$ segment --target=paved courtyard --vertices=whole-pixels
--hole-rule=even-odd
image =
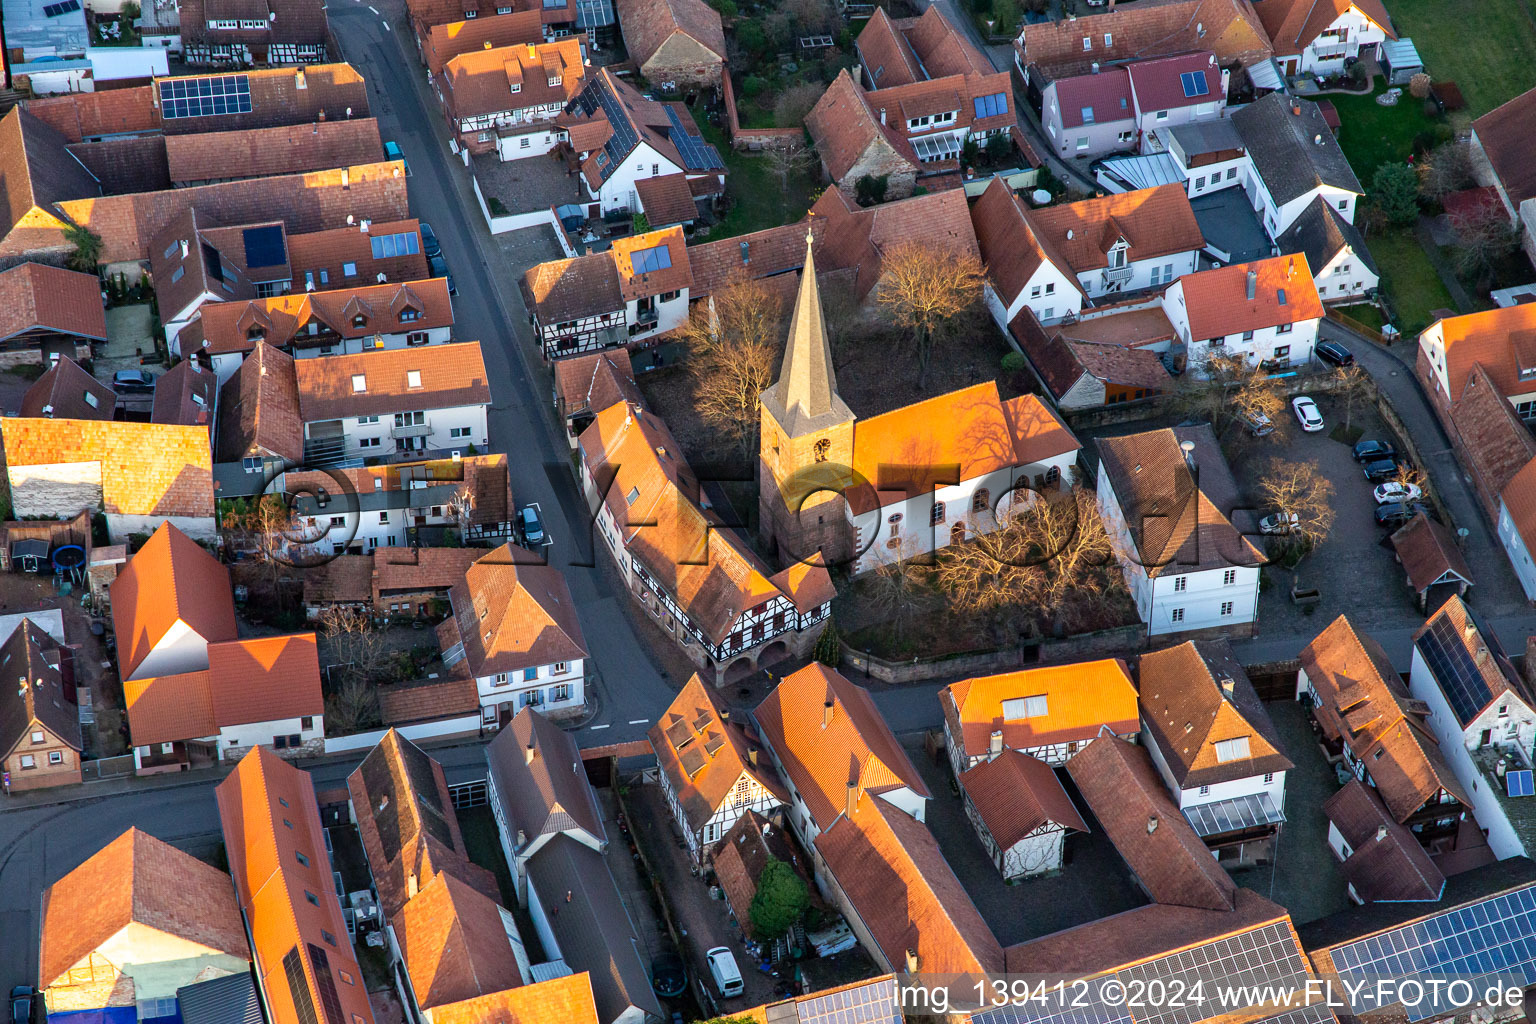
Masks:
[[[1266,705],[1279,736],[1281,749],[1295,766],[1286,776],[1285,823],[1282,828],[1274,864],[1235,873],[1234,879],[1288,908],[1298,925],[1345,909],[1349,904],[1343,875],[1327,844],[1328,821],[1320,806],[1340,788],[1333,765],[1328,763],[1311,730],[1307,716],[1299,701],[1278,701]]]
[[[503,162],[493,153],[473,157],[472,170],[488,205],[492,197],[499,199],[508,213],[514,214],[546,209],[552,206],[583,201],[586,193],[579,174],[568,173],[564,162],[551,155],[546,155]]]

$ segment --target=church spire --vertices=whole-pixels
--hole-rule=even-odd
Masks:
[[[763,393],[762,400],[790,436],[801,436],[813,430],[852,419],[852,413],[838,395],[817,281],[812,246],[813,236],[808,227],[806,238],[807,251],[780,374],[775,384]]]

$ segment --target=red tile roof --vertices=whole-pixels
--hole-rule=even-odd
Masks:
[[[945,8],[929,7],[919,18],[903,19],[896,24],[920,60],[928,78],[934,79],[963,74],[992,74],[995,67],[946,16]]]
[[[1156,57],[1187,50],[1206,49],[1214,52],[1221,63],[1250,65],[1273,54],[1270,40],[1248,0],[1179,0],[1147,6],[1136,4],[1114,7],[1101,14],[1025,26],[1016,45],[1022,65],[1038,64],[1050,77],[1087,72],[1093,63],[1107,64]]]
[[[820,272],[838,269],[849,271],[855,277],[854,296],[861,301],[877,286],[883,274],[883,257],[905,243],[918,243],[972,256],[981,256],[963,189],[953,188],[866,208],[857,206],[838,189],[827,189],[813,207],[810,218],[826,220],[814,254]],[[803,258],[803,232],[800,237]]]
[[[439,872],[391,918],[417,1005],[424,1011],[518,987],[523,980],[497,903],[448,872]]]
[[[620,294],[626,301],[690,287],[692,281],[686,249],[686,240],[681,227],[675,226],[614,240],[610,251],[618,276]],[[665,247],[670,266],[655,270],[637,270],[635,260],[640,252]]]
[[[959,780],[967,798],[972,802],[991,836],[1001,850],[1008,850],[1042,827],[1056,825],[1064,829],[1087,832],[1088,827],[1074,806],[1052,768],[1043,761],[1013,749],[1005,749],[1001,754],[961,773]]]
[[[296,466],[303,461],[303,421],[300,415],[295,362],[290,355],[271,345],[261,341],[220,389],[218,408],[218,461],[233,462],[248,456],[276,456]]]
[[[1536,455],[1536,437],[1516,413],[1514,408],[1492,381],[1483,363],[1473,365],[1459,396],[1449,409],[1450,426],[1460,442],[1464,468],[1470,472],[1476,492],[1490,518],[1498,516],[1498,498],[1505,488]]]
[[[1462,395],[1474,365],[1480,364],[1501,395],[1508,397],[1536,389],[1536,385],[1522,381],[1522,373],[1536,368],[1536,303],[1522,303],[1458,316],[1445,317],[1430,326],[1428,340],[1438,340],[1443,347],[1446,382],[1452,401]]]
[[[580,972],[439,1007],[432,1014],[434,1024],[547,1024],[554,1021],[563,1024],[599,1024],[588,972]]]
[[[1391,543],[1413,589],[1421,595],[1442,578],[1457,577],[1469,585],[1473,582],[1471,570],[1456,543],[1443,525],[1421,513],[1392,534]],[[1506,496],[1514,480],[1505,489]]]
[[[1354,10],[1384,31],[1388,39],[1396,39],[1397,35],[1387,11],[1380,0],[1283,0],[1275,5],[1265,0],[1253,6],[1274,45],[1276,55],[1292,55],[1300,53],[1341,17]]]
[[[450,592],[454,623],[472,673],[481,677],[586,658],[588,654],[575,604],[562,573],[531,552],[511,544],[505,544],[477,558]]]
[[[1144,112],[1179,109],[1184,107],[1223,101],[1221,69],[1215,55],[1202,49],[1186,53],[1137,61],[1127,66],[1137,105]],[[1193,96],[1187,95],[1183,85],[1182,75],[1203,75],[1207,91]]]
[[[871,88],[880,88],[919,81],[926,76],[906,36],[882,8],[877,6],[855,41],[859,58],[869,75]]]
[[[698,219],[698,212],[686,174],[680,173],[642,178],[636,182],[635,187],[641,206],[650,225],[656,227],[687,223]]]
[[[1075,128],[1085,124],[1085,110],[1091,116],[1093,124],[1103,124],[1123,120],[1135,120],[1136,114],[1130,76],[1125,67],[1109,67],[1095,73],[1058,78],[1054,82],[1056,103],[1064,128]]]
[[[414,348],[372,351],[356,355],[337,355],[295,361],[301,415],[305,422],[376,413],[383,414],[409,409],[431,410],[490,404],[491,396],[480,341]],[[356,387],[356,377],[363,377],[363,388]]]
[[[110,587],[112,617],[124,678],[132,678],[146,657],[180,622],[208,643],[234,639],[237,633],[229,572],[218,560],[174,526],[164,522],[121,571]]]
[[[844,811],[850,784],[876,796],[905,787],[926,800],[931,794],[865,689],[817,662],[783,678],[753,713],[756,723],[819,829],[826,829]]]
[[[615,9],[630,58],[644,68],[674,36],[681,34],[709,52],[721,63],[726,59],[726,45],[720,14],[702,0],[616,0]]]
[[[445,278],[432,278],[401,283],[372,284],[311,292],[300,292],[246,300],[205,304],[201,314],[205,350],[209,355],[251,351],[259,338],[279,348],[316,344],[302,336],[313,323],[326,333],[349,339],[438,329],[454,325],[454,316]]]
[[[94,378],[68,356],[62,354],[56,363],[46,371],[26,390],[20,405],[20,415],[24,417],[48,417],[62,419],[82,419],[111,420],[115,414],[116,396],[114,391]]]
[[[543,42],[543,25],[539,9],[530,9],[431,26],[424,40],[423,59],[430,73],[438,76],[449,61],[460,54],[491,48]]]
[[[644,402],[636,383],[628,352],[599,352],[554,361],[555,387],[563,414],[568,417],[587,411],[597,413],[620,401]]]
[[[1199,341],[1248,331],[1322,318],[1323,310],[1305,255],[1300,253],[1273,257],[1244,264],[1236,264],[1183,276],[1176,284],[1183,292],[1191,339]],[[1247,298],[1247,279],[1250,269],[1256,274],[1254,298]]]
[[[1473,121],[1473,132],[1509,199],[1517,207],[1536,195],[1536,142],[1528,128],[1536,116],[1536,89],[1530,89]]]
[[[1050,262],[1066,273],[1067,262],[1056,250],[1054,241],[1041,238],[1035,230],[1018,195],[1000,178],[993,178],[971,210],[971,217],[980,253],[991,279],[1003,302],[1009,305],[1027,284],[1042,263]],[[1074,275],[1066,274],[1073,287],[1081,290]]]
[[[1089,741],[1106,727],[1117,735],[1133,735],[1139,731],[1137,697],[1126,664],[1118,658],[1056,666],[1051,666],[961,680],[940,690],[940,701],[952,735],[960,743],[967,758],[987,755],[992,731],[1001,730],[1006,748],[1023,749],[1061,743]],[[1005,718],[1004,702],[1020,698],[1045,695],[1048,709],[1044,718]]]
[[[299,173],[368,164],[384,159],[377,122],[371,117],[353,119],[165,137],[164,141],[170,180],[176,184]]]
[[[1025,212],[1037,236],[1046,238],[1067,265],[1062,268],[1075,275],[1108,267],[1108,251],[1121,240],[1128,243],[1127,259],[1133,261],[1152,259],[1176,253],[1197,252],[1204,248],[1204,237],[1182,185],[1173,184],[1115,194]]]
[[[1510,478],[1501,491],[1500,497],[1509,514],[1513,526],[1525,545],[1528,552],[1536,551],[1536,455]]]
[[[443,101],[451,118],[461,119],[535,107],[555,105],[563,106],[580,92],[585,83],[584,52],[585,33],[544,42],[468,50],[446,61],[441,79]]]
[[[872,108],[864,90],[843,70],[835,79],[805,119],[805,126],[812,138],[823,165],[832,179],[838,181],[848,174],[863,155],[873,147],[891,156],[906,160],[916,171],[919,161],[909,141],[891,123],[881,124],[878,113]]]
[[[1434,901],[1442,895],[1446,879],[1413,833],[1393,819],[1374,792],[1357,779],[1352,779],[1322,804],[1323,812],[1351,850],[1342,865],[1343,875],[1364,902]]]
[[[100,280],[93,274],[86,274],[38,263],[28,262],[0,272],[0,342],[33,329],[72,335],[97,341],[105,341],[107,336]]]
[[[216,403],[217,380],[215,374],[193,358],[182,360],[156,379],[151,418],[152,422],[173,424],[211,426],[213,409]]]
[[[306,290],[312,276],[314,289],[321,290],[376,283],[381,272],[387,282],[418,282],[431,278],[427,260],[419,245],[417,252],[393,256],[373,257],[372,238],[393,234],[419,233],[419,221],[411,219],[369,221],[367,231],[360,230],[360,226],[341,226],[320,230],[305,230],[287,235],[288,253],[295,291]],[[351,276],[346,273],[349,262],[356,270]]]

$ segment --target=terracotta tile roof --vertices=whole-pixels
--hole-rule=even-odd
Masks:
[[[1209,786],[1290,770],[1294,766],[1281,750],[1277,733],[1249,678],[1225,639],[1213,641],[1193,641],[1141,656],[1138,666],[1141,715],[1152,740],[1156,742],[1175,781],[1184,789]],[[1245,737],[1248,741],[1249,756],[1223,762],[1216,751],[1218,742]]]
[[[1323,813],[1338,831],[1351,852],[1344,860],[1342,870],[1348,882],[1364,902],[1388,901],[1393,902],[1438,900],[1444,891],[1445,878],[1413,833],[1393,819],[1376,795],[1356,778],[1352,779],[1322,804]]]
[[[1529,127],[1536,115],[1536,90],[1532,88],[1473,121],[1473,131],[1503,189],[1517,208],[1527,200],[1536,196],[1536,139],[1532,138]]]
[[[1076,128],[1085,124],[1085,110],[1097,125],[1123,120],[1134,120],[1136,116],[1130,74],[1125,66],[1104,68],[1100,72],[1057,78],[1055,82],[1055,103],[1065,128]]]
[[[218,132],[194,135],[167,136],[164,140],[170,181],[177,184],[239,178],[254,178],[368,164],[384,159],[377,121],[371,117]]]
[[[1033,395],[1002,403],[995,382],[989,381],[855,422],[852,468],[859,479],[871,482],[845,494],[856,515],[903,499],[897,493],[918,493],[931,490],[947,467],[958,467],[959,480],[971,480],[1009,466],[1025,466],[1079,450],[1081,445],[1061,421]]]
[[[770,577],[770,583],[787,596],[796,609],[803,613],[808,613],[832,601],[837,595],[836,586],[819,559],[810,562],[797,560],[785,569]]]
[[[305,422],[376,413],[385,414],[407,409],[442,409],[489,404],[491,395],[479,341],[408,349],[377,350],[356,355],[338,355],[296,361],[300,414]],[[358,375],[365,378],[365,391],[356,390],[353,381]],[[411,387],[412,373],[420,373],[420,387]]]
[[[686,240],[681,227],[675,226],[614,240],[609,251],[617,272],[620,295],[627,301],[691,287],[692,280],[686,248]],[[669,265],[655,270],[637,270],[635,259],[639,253],[665,247]]]
[[[477,560],[484,554],[483,549],[467,548],[409,548],[391,547],[376,549],[373,553],[373,586],[376,592],[440,589],[446,590],[456,583],[462,582]]]
[[[497,903],[447,872],[440,872],[391,919],[418,1005],[423,1011],[520,986],[522,978]]]
[[[520,284],[527,304],[541,322],[548,324],[603,314],[624,308],[625,301],[620,292],[618,271],[612,255],[607,251],[537,264],[527,270]]]
[[[788,795],[754,733],[739,721],[727,721],[727,712],[714,693],[695,672],[647,734],[661,771],[666,774],[689,827],[696,832],[702,830],[743,777],[749,778],[786,804]]]
[[[1017,194],[1001,178],[994,178],[971,209],[971,218],[980,254],[986,265],[988,273],[1003,302],[1007,304],[1020,293],[1042,263],[1050,262],[1056,265],[1080,291],[1075,277],[1067,272],[1067,263],[1056,250],[1053,241],[1048,249],[1033,227]]]
[[[441,79],[443,100],[450,117],[460,119],[534,107],[565,104],[580,92],[585,83],[584,56],[585,34],[562,37],[554,41],[475,49],[461,53],[446,62]]]
[[[1001,754],[961,773],[958,780],[999,848],[1006,851],[1045,825],[1054,825],[1081,832],[1089,831],[1051,767],[1042,761],[1016,750],[1006,748]]]
[[[940,690],[940,701],[953,736],[960,741],[967,757],[986,756],[992,731],[1001,729],[1005,748],[1023,749],[1059,743],[1089,741],[1106,727],[1117,735],[1132,735],[1139,731],[1136,692],[1125,663],[1118,658],[1056,666],[1051,666],[962,680]],[[1042,718],[1005,718],[1005,701],[1040,695],[1047,697],[1047,714]]]
[[[63,252],[71,248],[62,234],[67,222],[59,217],[55,205],[61,201],[100,195],[100,188],[88,171],[67,152],[63,136],[19,106],[0,119],[0,181],[4,181],[4,194],[0,196],[0,259],[8,264],[46,251]]]
[[[164,522],[123,568],[110,587],[112,617],[124,678],[131,678],[146,656],[180,622],[207,642],[234,640],[237,631],[229,572],[218,560],[174,526]]]
[[[1420,651],[1427,649],[1425,638],[1438,623],[1440,627],[1436,634],[1463,650],[1489,695],[1488,700],[1476,708],[1464,709],[1451,700],[1452,710],[1461,729],[1468,729],[1475,723],[1479,715],[1509,693],[1528,706],[1536,706],[1529,688],[1504,651],[1497,636],[1487,628],[1486,623],[1469,608],[1461,596],[1453,595],[1414,633],[1413,642]],[[1430,665],[1430,675],[1443,687],[1434,667]]]
[[[554,1020],[566,1024],[600,1024],[593,996],[589,973],[583,971],[438,1007],[432,1013],[434,1024],[543,1024]]]
[[[590,117],[562,114],[556,122],[566,129],[570,146],[578,153],[588,153],[600,149],[613,137],[613,127],[607,119],[599,114]]]
[[[123,684],[130,737],[139,746],[218,736],[219,724],[214,708],[211,674],[207,669],[184,673],[125,680]]]
[[[129,829],[43,891],[39,975],[42,988],[69,988],[68,970],[134,922],[210,952],[247,960],[250,952],[229,875],[135,828]],[[56,992],[49,992],[50,1005],[55,1005]]]
[[[1089,744],[1068,761],[1067,770],[1098,821],[1153,902],[1214,910],[1233,909],[1237,887],[1169,797],[1147,751],[1115,737],[1103,737]]]
[[[303,421],[300,410],[295,360],[281,350],[262,341],[221,387],[218,406],[218,462],[233,462],[250,455],[268,453],[298,466],[303,460]]]
[[[78,707],[66,690],[60,669],[62,657],[60,644],[29,619],[23,618],[0,647],[0,664],[20,685],[7,686],[0,694],[0,756],[8,756],[18,742],[34,728],[40,726],[77,751],[83,749]]]
[[[178,214],[192,205],[215,222],[230,225],[256,222],[280,214],[290,232],[299,233],[344,226],[348,216],[377,222],[404,219],[408,214],[406,179],[399,161],[394,161],[147,193],[89,199],[67,199],[58,204],[59,213],[102,237],[100,263],[110,263],[150,259],[153,239]]]
[[[326,969],[334,976],[343,970],[357,980],[363,976],[353,955],[335,889],[313,784],[307,772],[285,762],[267,748],[258,746],[247,753],[215,790],[235,892],[252,936],[251,944],[271,1024],[299,1024],[315,1014],[299,1010],[299,996],[290,988],[289,969],[303,979],[309,1004],[323,1006],[319,979]],[[343,1018],[372,1024],[374,1018],[363,985],[334,984]],[[312,904],[307,893],[317,894]]]
[[[1536,551],[1536,456],[1510,478],[1500,493],[1500,497],[1509,514],[1513,526],[1525,544],[1528,551]]]
[[[864,91],[844,69],[835,79],[805,119],[805,123],[828,174],[835,181],[840,181],[872,146],[889,155],[904,159],[916,169],[919,162],[910,142],[888,122],[882,126]]]
[[[926,800],[931,794],[865,689],[853,683],[834,670],[813,663],[781,680],[752,714],[764,740],[771,747],[818,828],[826,829],[845,809],[850,783],[875,796],[905,787]]]
[[[870,85],[876,89],[919,81],[926,77],[905,33],[901,32],[883,8],[877,7],[859,34],[855,42],[859,58],[870,77]]]
[[[573,737],[529,706],[519,711],[486,747],[486,757],[498,797],[502,800],[509,829],[524,832],[530,841],[544,835],[580,830],[602,844],[607,839],[597,802],[582,766],[582,759]]]
[[[562,573],[533,553],[506,543],[476,560],[449,592],[467,663],[476,677],[519,671],[525,668],[578,660],[588,656],[575,604]]]
[[[162,123],[158,109],[154,103],[152,87],[142,86],[134,88],[106,90],[39,97],[26,101],[25,109],[38,119],[46,123],[72,144],[88,138],[136,132],[149,132],[161,129]]]
[[[1129,244],[1127,259],[1134,261],[1152,259],[1176,253],[1203,250],[1204,237],[1182,185],[1164,185],[1153,188],[1115,194],[1029,211],[1025,215],[1038,234],[1049,238],[1074,275],[1108,267],[1108,251],[1121,239]]]
[[[897,21],[898,27],[921,62],[928,78],[934,79],[963,74],[990,75],[995,69],[991,62],[949,20],[942,8],[929,7],[919,18]]]
[[[771,571],[742,539],[699,506],[697,481],[663,422],[636,404],[617,404],[599,412],[578,441],[593,480],[601,482],[605,502],[627,550],[671,594],[688,617],[718,646],[730,635],[744,612],[781,594],[770,578]]]
[[[638,145],[643,141],[676,166],[715,177],[724,174],[725,168],[713,146],[702,139],[688,106],[678,103],[660,103],[642,96],[633,86],[615,76],[608,67],[599,67],[589,76],[585,89],[566,111],[566,118],[585,118],[599,113],[607,119],[620,119],[628,130],[622,131],[616,124],[612,130],[622,138],[611,138],[602,153],[593,153],[583,165],[582,172],[594,192],[623,164]],[[690,167],[672,138],[679,129],[694,138],[709,167]]]
[[[100,280],[95,276],[28,261],[0,273],[0,342],[35,328],[101,341],[106,341],[106,327]]]
[[[1101,469],[1107,476],[1139,553],[1139,563],[1150,576],[1225,566],[1261,564],[1263,557],[1250,539],[1253,529],[1235,524],[1228,514],[1239,515],[1238,488],[1209,424],[1097,439]],[[1185,440],[1194,442],[1193,456],[1199,468],[1198,489],[1180,446]]]
[[[1448,575],[1454,575],[1469,584],[1473,582],[1472,573],[1455,541],[1441,524],[1421,513],[1392,534],[1391,543],[1413,589],[1421,594]]]
[[[299,633],[273,637],[251,638],[208,644],[208,656],[216,717],[222,727],[324,714],[315,633]]]
[[[803,877],[805,868],[785,829],[773,827],[767,818],[753,810],[747,810],[726,833],[713,855],[712,865],[723,894],[743,932],[750,938],[755,930],[751,920],[750,907],[757,890],[758,879],[771,858],[790,864]]]
[[[1387,11],[1380,0],[1282,0],[1276,5],[1265,0],[1253,6],[1274,45],[1277,56],[1299,54],[1342,16],[1354,10],[1384,31],[1388,38],[1396,39],[1397,35]]]
[[[115,413],[116,393],[95,379],[68,356],[62,354],[56,363],[39,377],[26,391],[22,398],[19,411],[22,417],[48,417],[60,419],[78,419],[111,420]]]
[[[371,601],[374,558],[371,553],[359,555],[340,554],[318,565],[303,567],[303,601],[306,606],[317,606],[327,604],[361,604]]]
[[[598,352],[554,361],[555,387],[563,414],[568,417],[587,411],[595,413],[621,401],[643,403],[643,398],[635,382],[632,364],[627,353]]]
[[[1531,389],[1521,378],[1524,370],[1536,370],[1536,359],[1531,358],[1531,343],[1536,340],[1536,303],[1521,303],[1459,316],[1446,317],[1431,324],[1431,330],[1438,334],[1444,349],[1446,381],[1451,398],[1462,395],[1475,364],[1480,364],[1501,395],[1508,396],[1523,393]]]
[[[782,225],[739,236],[689,246],[687,251],[693,282],[690,292],[690,301],[703,298],[721,290],[740,277],[760,280],[789,274],[802,269],[806,255],[805,230],[811,230],[815,238],[815,258],[826,268],[825,223],[824,218],[814,218],[807,224]]]
[[[340,226],[323,230],[292,233],[287,236],[289,258],[295,291],[305,290],[311,274],[316,289],[323,291],[333,287],[343,288],[349,284],[365,284],[377,281],[377,275],[383,273],[388,282],[421,282],[430,279],[429,267],[423,251],[388,257],[374,258],[371,239],[384,235],[404,233],[419,233],[419,221],[412,219],[371,221],[367,233],[354,226]],[[345,273],[347,263],[355,264],[356,272],[353,277]]]
[[[313,323],[327,333],[350,339],[451,327],[455,320],[445,278],[431,278],[409,282],[376,284],[311,292],[299,292],[249,300],[209,303],[202,308],[204,350],[210,354],[252,351],[256,344],[253,331],[269,344],[282,348],[312,344],[303,335]]]
[[[722,63],[727,55],[721,15],[702,0],[616,0],[615,9],[630,58],[643,68],[676,35],[680,33],[714,55]]]
[[[1449,422],[1462,443],[1464,466],[1472,474],[1476,492],[1490,517],[1498,516],[1497,496],[1536,455],[1536,437],[1521,419],[1490,377],[1483,364],[1477,363],[1467,376],[1459,398],[1454,401],[1449,410]]]
[[[1223,64],[1250,64],[1273,55],[1270,41],[1248,0],[1177,0],[1171,3],[1117,7],[1098,15],[1026,26],[1015,49],[1022,49],[1021,64],[1037,64],[1052,77],[1089,71],[1091,63],[1110,64],[1202,48],[1212,51]],[[1084,37],[1093,40],[1090,48],[1083,47]],[[1102,41],[1106,34],[1113,39],[1107,46]]]
[[[184,359],[156,379],[151,421],[157,423],[210,426],[212,419],[217,387],[216,375],[192,359]]]
[[[979,257],[980,253],[963,190],[953,188],[866,208],[858,207],[838,189],[827,189],[811,210],[811,217],[825,219],[826,223],[815,252],[818,267],[826,271],[837,269],[853,272],[855,297],[862,301],[882,279],[884,254],[906,243],[917,243]]]
[[[1215,55],[1208,50],[1200,49],[1192,52],[1134,62],[1127,67],[1139,108],[1143,111],[1169,110],[1222,100],[1222,71]],[[1208,92],[1194,96],[1186,95],[1181,78],[1184,74],[1203,75]]]
[[[1397,821],[1404,822],[1443,791],[1471,807],[1427,724],[1428,706],[1410,696],[1383,649],[1372,637],[1358,633],[1345,615],[1341,615],[1299,653],[1300,664],[1318,698],[1313,713],[1327,738],[1348,744],[1356,760],[1364,763],[1379,794]]]
[[[1197,341],[1286,324],[1292,324],[1322,317],[1323,311],[1305,255],[1300,253],[1272,257],[1246,264],[1236,264],[1186,275],[1177,284],[1183,291],[1191,338]],[[1246,296],[1248,274],[1251,269],[1257,275],[1253,299]]]
[[[1144,388],[1150,391],[1168,391],[1172,386],[1172,379],[1156,353],[1148,349],[1130,348],[1114,344],[1068,341],[1064,343],[1081,370],[1104,382],[1134,388]]]
[[[918,971],[938,974],[975,974],[1002,969],[1002,950],[946,861],[927,826],[871,792],[862,792],[851,815],[845,815],[815,838],[814,846],[891,969],[906,969],[908,952],[916,953]]]
[[[432,75],[439,75],[447,63],[458,55],[484,49],[544,42],[542,19],[538,10],[530,9],[516,12],[432,25],[423,39],[423,59]]]
[[[436,719],[466,716],[479,712],[480,704],[476,681],[465,670],[450,670],[444,678],[378,686],[377,691],[381,719],[385,725],[403,725]]]
[[[640,178],[635,185],[641,206],[650,224],[654,227],[684,224],[698,219],[698,210],[686,175],[682,173]]]
[[[166,137],[159,135],[148,135],[106,139],[92,142],[67,144],[66,149],[99,181],[102,194],[118,194],[167,189],[172,186],[167,157]]]

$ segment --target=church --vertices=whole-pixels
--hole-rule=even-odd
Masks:
[[[781,564],[815,559],[819,550],[831,565],[848,565],[853,576],[993,530],[1022,488],[1071,484],[1081,445],[1068,428],[1036,395],[1003,400],[995,381],[988,381],[860,420],[838,393],[808,233],[807,250],[780,375],[760,398],[759,527],[761,543]]]

